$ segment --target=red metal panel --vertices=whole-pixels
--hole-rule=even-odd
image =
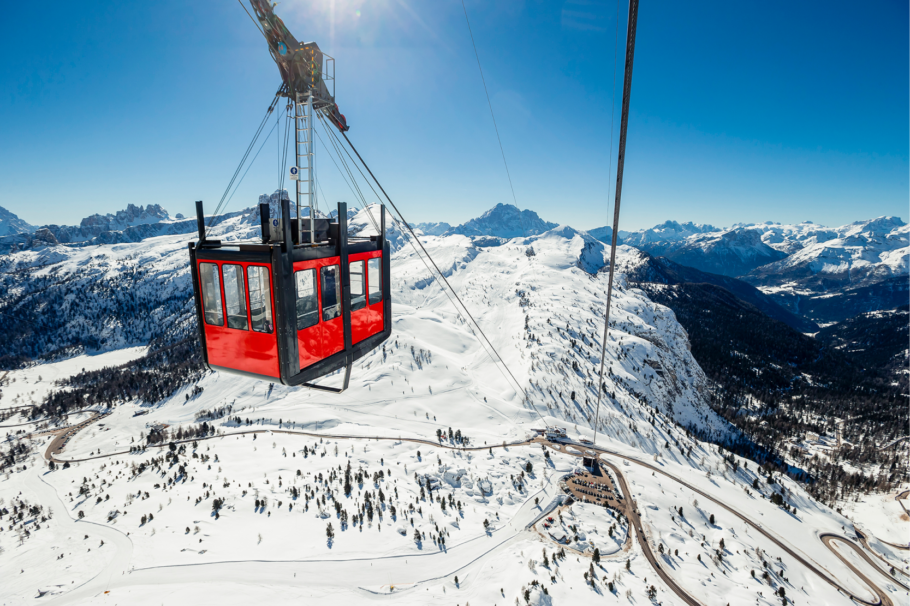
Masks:
[[[319,361],[324,358],[323,351],[324,330],[323,329],[323,324],[319,323],[311,327],[297,331],[298,339],[298,348],[301,370]]]
[[[352,335],[352,343],[357,343],[383,330],[383,305],[381,300],[378,304],[368,305],[362,309],[351,313]],[[355,254],[349,256],[349,262],[365,260],[372,258],[381,258],[381,251],[373,251]],[[368,274],[365,263],[364,271],[365,291],[368,297],[369,291]],[[388,296],[386,292],[383,296]]]
[[[296,262],[292,265],[295,272],[306,269],[317,269],[317,292],[320,323],[315,326],[298,331],[298,345],[301,370],[320,360],[344,350],[343,318],[339,317],[328,321],[322,321],[322,281],[320,268],[340,264],[340,256]],[[383,332],[383,303],[381,301],[351,313],[352,333],[352,343],[360,342],[368,337]],[[381,250],[350,255],[349,262],[382,257]],[[364,276],[366,292],[370,292],[366,270]],[[386,297],[389,293],[383,293]]]
[[[275,333],[262,333],[249,330],[230,329],[225,321],[225,326],[214,326],[204,323],[204,330],[209,363],[213,365],[279,378],[277,339]],[[211,263],[219,266],[219,280],[222,290],[222,309],[226,312],[226,306],[223,293],[224,283],[221,266],[226,264],[243,266],[244,270],[244,290],[248,292],[247,267],[253,265],[265,267],[269,270],[269,265],[231,261],[220,262],[206,259],[197,261],[197,266],[202,263]],[[269,271],[270,288],[272,299],[273,311],[275,308],[275,294]],[[249,316],[249,294],[245,291],[247,311]]]
[[[304,261],[293,263],[294,272],[306,269],[316,269],[317,297],[320,322],[314,326],[298,331],[298,346],[301,370],[327,357],[338,350],[331,350],[326,347],[326,323],[321,322],[322,295],[321,288],[321,278],[319,270],[322,266],[336,265],[340,263],[340,256]],[[337,321],[341,321],[341,317]]]

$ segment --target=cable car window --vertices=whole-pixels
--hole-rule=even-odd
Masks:
[[[297,329],[300,330],[314,326],[318,323],[318,304],[316,288],[315,268],[299,271],[295,274],[296,278],[296,292],[297,298],[296,303],[297,325]]]
[[[366,297],[364,277],[364,261],[350,262],[351,307],[351,311],[362,309],[366,306]]]
[[[340,268],[338,265],[321,267],[322,283],[322,299],[323,321],[335,319],[341,315],[341,291]]]
[[[228,328],[248,330],[248,326],[245,291],[242,266],[224,264],[222,268]]]
[[[221,292],[219,275],[217,265],[209,263],[200,263],[200,280],[202,292],[203,305],[205,322],[210,325],[219,326],[223,326],[224,322],[222,307]]]
[[[247,270],[250,306],[250,312],[252,329],[258,332],[271,333],[273,329],[271,298],[268,268],[259,266],[249,266]]]
[[[368,274],[369,296],[369,304],[371,305],[382,301],[382,287],[381,258],[373,258],[368,260]]]

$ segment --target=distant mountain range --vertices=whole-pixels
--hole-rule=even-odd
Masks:
[[[897,217],[881,217],[832,228],[808,222],[792,225],[776,223],[744,224],[725,229],[687,223],[666,222],[651,229],[621,234],[624,242],[654,256],[660,256],[679,264],[714,274],[736,277],[756,287],[794,314],[819,322],[837,322],[864,312],[893,308],[907,302],[910,264],[910,227]]]
[[[639,248],[663,245],[684,240],[689,237],[700,234],[721,231],[712,225],[689,222],[681,223],[669,220],[652,228],[631,232],[620,231],[619,235],[625,244]]]
[[[897,217],[881,217],[834,228],[807,222],[792,225],[776,223],[740,224],[727,228],[690,222],[665,221],[651,228],[619,234],[619,242],[648,254],[636,270],[634,280],[666,284],[711,283],[722,287],[776,319],[802,332],[815,332],[819,323],[837,322],[867,312],[894,308],[905,303],[910,295],[910,227]],[[124,210],[104,215],[94,214],[82,220],[78,226],[32,226],[0,207],[0,252],[60,244],[74,246],[134,242],[153,236],[195,233],[196,221],[179,215],[173,218],[159,205],[137,206],[130,204]],[[456,226],[443,222],[413,224],[414,228],[429,236],[461,235],[471,237],[477,247],[498,246],[513,238],[528,238],[556,230],[558,225],[543,219],[535,212],[500,203],[478,217]],[[586,231],[585,237],[609,244],[613,231],[607,226]],[[258,207],[217,217],[217,223],[242,214],[258,225]],[[276,193],[261,195],[259,202],[268,202],[276,214],[280,197],[288,195]]]
[[[435,236],[441,236],[453,227],[450,224],[445,222],[431,222],[429,223],[421,223],[413,224],[412,227],[421,231],[424,235]]]
[[[825,230],[823,237],[819,233],[798,242],[803,247],[780,260],[751,270],[745,279],[759,286],[786,286],[790,288],[811,287],[828,289],[841,286],[863,286],[898,275],[906,275],[910,250],[910,227],[896,217],[881,217],[873,220],[855,222],[832,230]]]

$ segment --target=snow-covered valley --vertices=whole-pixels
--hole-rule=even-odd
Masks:
[[[846,567],[854,553],[844,546],[842,559],[818,537],[825,532],[856,542],[854,522],[808,497],[799,484],[697,438],[734,439],[738,432],[708,407],[709,385],[674,314],[617,276],[605,364],[605,399],[596,405],[609,249],[601,242],[566,225],[492,246],[466,235],[426,236],[421,240],[526,393],[518,394],[403,236],[393,227],[393,337],[383,346],[356,362],[349,390],[337,396],[210,372],[155,403],[125,398],[104,417],[71,419],[81,425],[56,452],[48,452],[56,434],[23,434],[21,414],[1,422],[0,431],[31,448],[0,479],[0,604],[37,603],[312,603],[495,604],[630,603],[699,604],[850,604],[850,596],[898,604],[907,601],[907,552],[872,540],[879,569],[856,557],[871,585]],[[3,259],[5,276],[31,276],[13,295],[18,306],[33,306],[45,339],[21,345],[19,356],[46,358],[41,364],[11,371],[0,379],[0,410],[39,403],[69,376],[137,359],[155,340],[195,334],[186,243],[192,236],[183,233],[115,244],[27,249]],[[587,503],[568,504],[559,481],[579,470],[596,426],[601,460],[615,468],[627,514],[641,525],[625,528],[606,509]],[[225,240],[255,233],[255,217],[238,213],[212,230]],[[581,536],[560,544],[537,525],[556,510]],[[545,424],[566,427],[571,446],[545,441],[536,434]],[[864,526],[866,535],[906,535],[906,521]],[[64,302],[52,315],[40,309],[50,295]],[[103,335],[94,351],[79,345],[86,335]],[[168,436],[159,446],[144,446],[152,430]],[[354,230],[367,229],[363,214],[350,218]],[[614,541],[604,526],[618,524]]]

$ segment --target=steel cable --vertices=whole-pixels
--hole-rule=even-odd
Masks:
[[[433,268],[427,267],[433,277],[443,286],[443,290],[456,308],[460,315],[466,316],[479,334],[481,343],[494,361],[498,361],[497,366],[505,370],[503,376],[512,383],[518,393],[522,395],[524,400],[533,410],[545,425],[548,425],[536,407],[531,403],[527,393],[515,377],[511,370],[497,351],[476,320],[458,296],[454,289],[448,281],[401,213],[344,132],[341,132],[343,137],[360,162],[367,171],[393,209],[397,213],[401,220],[396,222],[404,225],[411,237],[412,246],[415,241]]]
[[[609,323],[615,266],[615,257],[616,253],[624,162],[624,154],[625,150],[634,55],[634,48],[637,22],[638,0],[629,0],[629,9],[627,42],[625,62],[619,146],[617,165],[616,189],[615,196],[608,284],[604,331],[598,389],[598,398],[595,418],[594,437],[595,445],[597,436],[600,403],[604,386],[603,379],[606,346],[609,332]],[[615,107],[615,75],[616,53],[614,59],[614,109]],[[611,122],[611,149],[612,147],[612,126]]]
[[[255,133],[234,173],[227,186],[216,208],[209,221],[208,225],[210,228],[215,218],[222,210],[226,203],[226,199],[245,162],[259,137],[268,119],[276,105],[283,85],[275,95]]]

